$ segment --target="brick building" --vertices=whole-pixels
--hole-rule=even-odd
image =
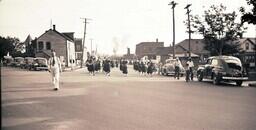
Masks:
[[[155,42],[142,42],[136,45],[136,48],[135,53],[137,57],[137,58],[141,59],[142,57],[147,56],[149,60],[150,59],[156,59],[156,55],[155,54],[156,48],[160,47],[164,47],[164,42],[158,42],[158,40],[157,38]]]
[[[43,57],[48,59],[51,55],[51,50],[55,50],[56,51],[56,55],[64,62],[67,67],[71,66],[72,60],[75,60],[75,47],[74,38],[74,34],[73,32],[67,33],[61,33],[56,30],[55,25],[53,25],[53,29],[50,29],[48,30],[39,37],[37,38],[36,47],[36,57]]]

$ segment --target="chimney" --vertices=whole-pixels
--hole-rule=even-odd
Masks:
[[[127,55],[130,55],[130,48],[127,48]]]
[[[56,26],[54,24],[53,26],[53,30],[56,30]]]
[[[158,43],[158,38],[156,38],[156,43]]]

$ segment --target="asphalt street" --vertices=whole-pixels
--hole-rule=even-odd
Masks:
[[[110,76],[106,76],[102,73],[98,73],[94,76],[90,76],[85,69],[71,72],[63,72],[61,75],[61,83],[59,91],[53,91],[51,84],[51,78],[49,72],[43,71],[28,71],[15,68],[9,68],[3,67],[1,69],[2,125],[2,130],[256,130],[256,88],[246,86],[242,87],[238,87],[232,84],[223,84],[219,86],[215,86],[209,81],[200,82],[196,81],[189,82],[185,82],[184,78],[177,80],[170,76],[161,76],[155,75],[151,76],[142,76],[130,69],[127,77],[123,76],[118,69],[113,69]]]

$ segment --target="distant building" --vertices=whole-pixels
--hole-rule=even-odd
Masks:
[[[193,53],[199,56],[199,57],[201,61],[205,60],[206,57],[207,59],[210,55],[210,52],[209,51],[205,49],[205,44],[203,39],[191,39],[190,41],[190,45],[191,53]],[[189,39],[186,39],[182,41],[177,44],[178,45],[182,46],[182,47],[188,51],[189,51]]]
[[[51,50],[55,50],[56,51],[56,55],[60,57],[60,59],[64,62],[66,66],[71,66],[72,60],[74,60],[76,59],[75,54],[75,47],[74,38],[74,34],[73,32],[65,33],[61,33],[56,30],[55,25],[53,25],[53,29],[50,29],[48,30],[39,37],[37,38],[36,53],[36,57],[43,57],[48,59],[51,55]]]
[[[136,48],[135,53],[138,59],[143,58],[141,57],[147,56],[149,60],[150,59],[156,59],[156,55],[155,54],[156,48],[160,47],[164,47],[164,42],[158,42],[158,40],[157,38],[155,42],[142,42],[136,45]]]
[[[123,55],[122,59],[123,58],[127,60],[132,61],[136,59],[136,58],[135,54],[131,54],[130,52],[130,48],[127,48],[127,54]]]
[[[170,58],[173,58],[173,47],[160,47],[156,48],[155,54],[156,56],[156,60],[161,61],[159,62],[165,63],[166,60]],[[183,64],[184,62],[184,66],[185,64],[188,59],[188,50],[187,50],[181,46],[180,45],[176,45],[175,48],[175,57],[180,59]],[[193,62],[194,60],[196,67],[199,61],[199,56],[193,53],[191,53],[191,56],[193,60]]]

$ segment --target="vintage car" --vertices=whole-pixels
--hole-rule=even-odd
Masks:
[[[247,78],[245,71],[243,69],[240,59],[237,58],[232,56],[216,56],[208,58],[206,65],[200,66],[199,67],[197,71],[197,75],[198,81],[202,81],[204,79],[209,79],[213,80],[213,84],[219,85],[221,81],[229,82],[232,81],[236,82],[236,85],[241,86],[243,82],[243,81],[248,80],[248,76]]]
[[[22,57],[15,57],[14,60],[13,64],[12,65],[12,66],[17,67],[22,67],[22,66],[24,63],[24,58]]]
[[[47,72],[48,68],[47,59],[46,58],[36,57],[38,58],[34,58],[34,61],[32,65],[31,70],[33,69],[34,70],[46,70]]]
[[[175,63],[177,59],[167,59],[161,70],[161,74],[164,75],[174,75],[175,73]],[[180,70],[180,74],[181,76],[185,75],[185,70],[179,59],[178,58],[178,62]]]
[[[11,66],[12,63],[13,65],[14,60],[15,59],[10,56],[4,56],[3,65],[6,66]]]
[[[31,70],[34,62],[34,58],[32,57],[25,57],[25,63],[24,68],[27,69]]]

